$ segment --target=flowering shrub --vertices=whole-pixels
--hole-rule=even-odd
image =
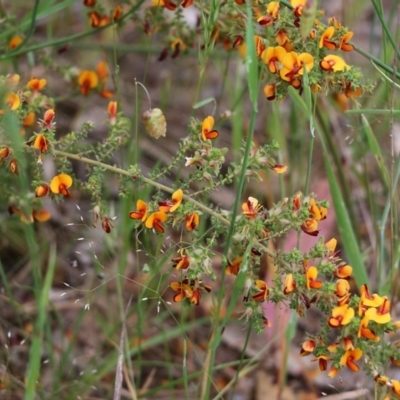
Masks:
[[[42,204],[45,197],[57,202],[66,201],[74,192],[85,193],[91,197],[94,227],[99,223],[107,234],[118,229],[109,212],[105,193],[106,173],[116,174],[120,179],[119,196],[126,196],[130,184],[153,189],[149,197],[135,198],[130,214],[117,217],[130,218],[133,228],[162,237],[172,230],[181,231],[178,256],[169,261],[177,273],[178,279],[169,283],[169,298],[188,306],[199,305],[203,296],[219,291],[215,282],[232,282],[235,278],[242,281],[243,316],[258,333],[272,324],[265,316],[261,304],[266,301],[287,305],[303,317],[311,306],[316,307],[325,315],[319,334],[308,338],[301,346],[301,355],[313,354],[321,370],[329,370],[329,376],[334,377],[343,367],[358,372],[361,360],[365,360],[365,368],[388,393],[400,395],[400,382],[384,376],[384,364],[377,363],[374,355],[378,350],[382,358],[400,366],[400,351],[383,340],[384,333],[393,333],[400,325],[390,317],[390,299],[371,292],[366,283],[359,288],[359,294],[349,283],[353,268],[340,258],[335,238],[326,243],[321,239],[307,254],[295,249],[287,253],[270,251],[268,243],[293,231],[313,236],[319,236],[319,227],[329,215],[327,202],[310,193],[293,193],[267,209],[255,196],[244,199],[240,209],[229,212],[205,201],[209,193],[236,182],[243,171],[248,180],[257,180],[261,170],[283,175],[288,168],[277,161],[278,144],[257,145],[252,142],[249,151],[242,149],[240,162],[225,163],[226,148],[218,147],[219,127],[223,117],[209,115],[205,119],[190,118],[186,136],[180,140],[178,151],[168,166],[155,169],[145,176],[136,164],[124,169],[111,165],[111,157],[128,143],[130,136],[130,122],[123,114],[109,87],[109,71],[103,59],[91,70],[73,71],[73,66],[61,69],[50,57],[42,55],[43,64],[60,72],[69,81],[71,93],[89,97],[95,92],[108,101],[107,137],[94,145],[87,145],[84,140],[94,126],[91,122],[84,123],[80,129],[60,137],[57,133],[57,104],[46,95],[47,81],[43,78],[8,75],[0,77],[3,99],[0,121],[0,165],[2,177],[0,201],[8,205],[9,212],[24,223],[45,222],[52,218]],[[121,23],[129,15],[141,24],[147,35],[157,34],[163,38],[164,49],[158,59],[176,58],[199,44],[207,55],[215,48],[247,54],[245,41],[248,24],[254,24],[254,41],[263,92],[268,100],[284,100],[292,90],[313,92],[315,96],[338,95],[350,99],[373,89],[357,68],[346,63],[344,53],[354,50],[351,31],[332,17],[323,24],[323,13],[304,0],[255,2],[251,10],[252,21],[246,17],[245,1],[226,2],[218,9],[211,9],[213,26],[203,12],[199,25],[190,28],[181,11],[194,2],[185,0],[179,5],[169,0],[154,1],[139,13],[135,5],[129,12],[119,5],[107,11],[95,1],[84,1],[90,25],[95,29]],[[142,115],[143,127],[154,140],[166,135],[167,122],[161,109],[153,108]],[[278,272],[272,286],[259,278],[260,259],[265,255],[271,256]],[[211,262],[225,238],[229,238],[230,248],[223,260],[223,277],[217,276]],[[159,183],[174,167],[184,167],[190,170],[189,176],[168,187]],[[73,175],[70,160],[85,163],[88,178],[82,182]],[[50,181],[43,174],[43,161],[47,158],[54,162],[56,172]],[[7,44],[8,51],[17,51],[23,42],[23,37],[13,36]],[[30,187],[20,187],[19,175],[26,177]],[[330,338],[331,331],[335,333],[334,342]],[[165,15],[163,8],[173,12]],[[200,226],[213,228],[200,230]]]

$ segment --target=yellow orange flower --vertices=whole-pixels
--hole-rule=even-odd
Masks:
[[[385,324],[390,322],[391,320],[390,309],[390,301],[386,298],[384,298],[384,302],[380,305],[378,309],[372,307],[367,310],[366,309],[365,315],[368,319],[375,322],[379,324]]]
[[[300,352],[300,356],[307,356],[312,353],[315,350],[316,346],[316,341],[314,340],[308,340],[302,344]]]
[[[258,57],[260,57],[265,49],[265,46],[263,40],[260,36],[256,35],[254,37],[256,48],[256,53]]]
[[[280,3],[277,1],[272,1],[268,4],[267,9],[267,14],[271,15],[274,19],[277,19],[278,14],[280,6]]]
[[[49,189],[50,189],[48,185],[41,185],[35,188],[35,193],[36,197],[45,197],[48,193]]]
[[[274,74],[278,72],[280,64],[282,64],[282,62],[287,52],[282,46],[278,46],[274,47],[269,47],[263,51],[261,57],[264,63],[268,65],[270,72]]]
[[[274,23],[275,19],[272,16],[268,15],[262,15],[257,18],[258,25],[259,24],[266,27],[270,26]]]
[[[214,122],[214,118],[211,116],[207,116],[209,117],[205,118],[202,124],[202,129],[201,136],[204,141],[208,139],[213,140],[211,139],[216,139],[219,135],[218,131],[217,130],[213,130]]]
[[[56,176],[55,176],[50,183],[50,188],[53,193],[58,194],[60,193],[65,196],[69,196],[69,192],[68,190],[72,185],[73,181],[71,177],[67,174],[60,174]]]
[[[181,269],[185,270],[189,267],[190,263],[190,260],[188,256],[183,253],[185,253],[184,249],[181,249],[180,252],[180,257],[175,258],[171,260],[173,263],[173,267],[177,269],[177,270]]]
[[[255,284],[256,286],[259,290],[256,294],[252,296],[253,300],[257,301],[261,301],[261,302],[265,301],[267,297],[269,292],[267,284],[264,281],[260,280],[256,280]]]
[[[181,302],[184,298],[188,298],[188,299],[192,298],[193,294],[193,292],[191,288],[187,283],[175,282],[171,282],[170,286],[177,294],[174,295],[173,300],[175,302]]]
[[[295,52],[291,51],[293,52],[289,52],[283,57],[282,62],[283,67],[280,70],[280,75],[283,80],[287,81],[291,81],[299,75],[303,75],[304,71],[304,65],[308,73],[313,67],[314,63],[314,59],[312,55],[308,53],[302,53],[299,55]]]
[[[320,355],[318,356],[312,360],[310,361],[319,361],[319,367],[320,371],[325,371],[327,368],[327,361],[329,358],[328,356],[324,355]]]
[[[296,287],[296,283],[293,278],[293,274],[288,274],[285,279],[285,283],[284,294],[286,295],[292,292]]]
[[[199,221],[200,219],[198,214],[196,213],[192,213],[188,215],[187,214],[185,225],[187,230],[192,231],[199,225]]]
[[[85,70],[80,72],[78,79],[78,83],[81,88],[81,94],[83,95],[87,95],[90,91],[92,89],[96,88],[98,85],[99,81],[98,76],[96,72],[91,70]]]
[[[329,49],[330,50],[334,50],[336,47],[335,43],[329,40],[330,39],[331,39],[335,31],[335,29],[333,26],[329,26],[322,35],[320,39],[319,46],[320,48],[325,47]]]
[[[234,259],[229,265],[227,265],[225,270],[227,275],[238,275],[238,274],[242,260],[244,259],[241,257]]]
[[[345,266],[340,266],[334,270],[334,274],[337,278],[346,279],[350,278],[352,274],[352,267],[349,265],[343,265]]]
[[[288,167],[286,165],[280,164],[275,164],[270,166],[272,170],[278,174],[282,174],[282,173],[286,172]]]
[[[247,202],[243,203],[242,206],[243,213],[246,217],[250,219],[254,219],[262,208],[262,205],[258,203],[258,200],[252,197],[249,197]]]
[[[308,268],[306,274],[306,285],[308,289],[312,288],[314,289],[318,289],[322,287],[323,286],[323,282],[321,281],[316,280],[316,279],[318,275],[318,271],[316,267],[314,266],[312,266]]]
[[[360,324],[357,337],[358,335],[359,339],[360,337],[364,337],[375,342],[377,342],[381,339],[375,335],[374,331],[368,328],[369,319],[366,317],[365,317],[361,320]]]
[[[361,87],[352,87],[352,84],[349,82],[346,83],[345,96],[347,96],[349,98],[355,97],[359,97],[363,95],[364,91]]]
[[[397,380],[393,380],[393,379],[390,381],[392,385],[392,390],[396,395],[400,396],[400,382]]]
[[[340,364],[344,366],[345,365],[351,370],[355,372],[359,371],[359,366],[354,362],[361,358],[363,354],[362,350],[358,348],[355,349],[346,351],[344,355],[341,357]]]
[[[157,232],[162,233],[164,233],[164,228],[162,224],[162,223],[166,221],[168,217],[166,213],[162,211],[158,211],[150,215],[147,219],[145,223],[145,226],[149,229],[154,228]]]
[[[51,213],[45,210],[43,210],[37,211],[35,209],[32,213],[32,216],[35,221],[40,222],[45,222],[51,218]]]
[[[19,173],[18,164],[16,160],[14,159],[12,160],[11,160],[9,165],[10,171],[14,174],[18,175]]]
[[[99,79],[103,81],[106,80],[107,80],[108,75],[108,71],[107,64],[104,60],[100,60],[102,61],[99,61],[96,68],[96,72]]]
[[[312,236],[316,236],[319,234],[318,227],[318,222],[314,219],[308,219],[302,224],[301,228],[303,231],[305,233]]]
[[[148,209],[147,205],[143,200],[139,199],[137,202],[137,204],[136,211],[134,211],[130,212],[130,215],[129,215],[131,219],[139,219],[143,222],[145,221],[147,217]]]
[[[29,112],[23,120],[22,124],[25,128],[26,127],[30,126],[34,124],[35,120],[36,117],[34,112]]]
[[[168,212],[172,212],[176,210],[178,208],[182,201],[183,197],[183,193],[182,189],[179,189],[173,193],[172,196],[172,201],[170,200],[163,201],[159,202],[159,211],[161,211],[165,213]]]
[[[13,111],[17,110],[20,106],[21,103],[19,95],[13,92],[8,92],[5,97],[5,104]]]
[[[285,44],[289,42],[289,38],[288,38],[285,30],[284,29],[280,29],[277,34],[276,36],[276,40],[277,42],[280,46],[284,46]]]
[[[35,140],[33,146],[36,149],[40,150],[41,153],[45,153],[48,149],[49,145],[49,143],[45,136],[41,134],[37,135],[36,134]]]
[[[7,158],[10,154],[11,153],[9,148],[7,147],[5,147],[0,149],[0,164],[1,164],[3,159]]]
[[[329,71],[334,71],[332,72],[343,71],[351,68],[350,67],[350,66],[346,64],[344,60],[341,57],[334,55],[331,54],[326,56],[320,62],[320,66],[322,70]]]
[[[343,279],[339,279],[336,283],[336,291],[333,293],[338,297],[342,297],[348,295],[350,291],[350,286],[347,280]]]
[[[47,82],[46,79],[41,79],[33,78],[27,83],[27,87],[32,90],[36,92],[40,90],[45,87]]]
[[[276,90],[275,92],[276,87],[275,84],[266,84],[263,90],[265,95],[267,99],[268,100],[272,101],[273,100],[276,98]]]
[[[329,369],[328,375],[331,379],[332,378],[336,377],[339,372],[339,369],[337,367],[331,366],[330,371]]]
[[[114,21],[116,21],[120,19],[122,15],[122,7],[119,5],[117,5],[114,10],[112,14],[112,17]]]
[[[348,43],[351,39],[353,36],[353,32],[349,31],[344,35],[342,36],[338,48],[343,51],[349,52],[354,50],[354,46]]]
[[[153,7],[154,6],[164,7],[171,11],[174,11],[177,7],[177,5],[171,1],[169,0],[152,0]]]
[[[116,123],[117,119],[117,102],[115,101],[110,101],[108,105],[108,106],[107,110],[110,124],[113,125]]]
[[[53,109],[49,109],[44,113],[43,124],[43,128],[50,129],[54,128],[53,127],[53,120],[55,115],[55,111]]]
[[[325,243],[325,247],[329,250],[332,255],[336,249],[337,241],[334,237],[327,242]]]
[[[332,316],[330,317],[328,322],[330,326],[334,328],[346,325],[348,325],[354,317],[354,309],[350,308],[348,304],[343,304],[345,305],[335,307],[332,311]]]
[[[9,49],[12,50],[20,45],[23,41],[23,39],[22,38],[18,36],[13,36],[15,37],[12,37],[9,43]]]
[[[102,228],[106,233],[110,233],[112,229],[114,227],[112,223],[110,218],[106,216],[102,216]]]

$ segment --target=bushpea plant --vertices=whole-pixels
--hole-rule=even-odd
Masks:
[[[328,216],[328,203],[311,194],[295,193],[267,209],[254,197],[245,198],[232,228],[229,212],[207,202],[208,194],[235,181],[243,169],[240,162],[229,164],[226,174],[221,172],[228,149],[218,147],[218,117],[208,116],[203,120],[192,118],[189,122],[186,137],[181,139],[178,150],[168,166],[156,169],[146,177],[135,164],[125,170],[110,164],[111,157],[128,143],[130,128],[129,120],[120,112],[116,101],[110,101],[107,108],[108,120],[107,138],[95,145],[84,145],[84,140],[93,127],[91,122],[85,122],[80,129],[57,139],[56,132],[57,115],[54,100],[44,95],[47,83],[43,78],[24,79],[16,74],[0,77],[0,83],[4,98],[0,119],[0,166],[2,175],[0,200],[8,205],[9,212],[25,223],[46,222],[52,217],[42,206],[44,196],[56,201],[68,198],[72,190],[90,194],[93,207],[93,226],[99,224],[107,234],[116,229],[109,214],[103,188],[106,172],[120,176],[120,195],[126,195],[130,183],[154,189],[150,197],[136,199],[129,216],[135,227],[162,237],[167,230],[183,230],[178,256],[171,260],[171,267],[180,272],[180,279],[170,282],[170,297],[189,306],[196,306],[207,293],[217,291],[217,276],[211,261],[218,245],[233,229],[230,251],[225,261],[223,275],[243,276],[243,318],[258,332],[271,325],[264,315],[261,305],[265,301],[287,304],[302,317],[310,307],[317,307],[325,316],[319,334],[308,338],[301,346],[301,355],[314,354],[321,370],[329,370],[329,376],[334,377],[342,368],[359,371],[359,360],[365,359],[364,367],[382,388],[382,397],[400,396],[400,382],[383,375],[387,360],[400,367],[400,349],[383,341],[384,334],[393,332],[400,327],[400,323],[392,321],[388,297],[371,293],[367,285],[361,286],[359,294],[352,293],[349,282],[353,268],[340,258],[335,239],[325,242],[322,238],[307,254],[295,249],[288,253],[270,251],[267,242],[286,235],[291,230],[318,237],[318,228]],[[220,45],[226,50],[246,53],[244,41],[247,24],[254,22],[257,32],[254,38],[265,95],[268,100],[283,100],[292,88],[301,91],[306,87],[317,95],[334,94],[344,108],[349,100],[372,88],[357,68],[349,65],[336,52],[353,52],[352,33],[333,17],[322,23],[323,12],[301,0],[255,2],[252,9],[253,21],[249,21],[243,9],[244,1],[225,2],[221,6],[212,31],[203,19],[201,27],[189,28],[180,10],[191,5],[192,1],[184,0],[180,6],[169,0],[153,0],[153,5],[145,7],[144,13],[132,13],[132,18],[142,22],[146,33],[163,36],[166,46],[159,58],[164,60],[171,48],[173,59],[193,47],[195,40],[202,41],[204,50]],[[73,75],[70,69],[57,66],[49,57],[42,55],[44,64],[59,71],[83,97],[95,92],[110,100],[115,95],[107,86],[108,74],[106,62],[102,61],[92,70],[82,70]],[[278,174],[285,173],[287,166],[275,162],[276,142],[261,146],[252,145],[249,154],[241,153],[248,158],[246,173],[248,180],[259,179],[259,171],[270,170]],[[83,1],[90,10],[88,18],[93,28],[100,28],[123,19],[126,14],[120,5],[108,13],[94,1]],[[143,113],[143,126],[152,137],[157,138],[166,134],[166,122],[162,110],[155,108]],[[272,286],[257,277],[260,260],[266,253],[272,258],[278,272]],[[173,188],[159,183],[173,168],[184,166],[190,170],[188,177],[177,182]],[[81,182],[73,176],[70,159],[87,164],[87,179]],[[58,172],[49,182],[43,178],[43,160],[47,157],[54,161]],[[17,123],[25,143],[21,147],[7,132],[9,122]],[[30,190],[21,190],[17,177],[20,173],[29,178]],[[14,35],[8,45],[10,51],[17,49],[24,39]],[[213,227],[206,236],[198,234],[201,220]],[[162,13],[162,7],[174,12],[172,18]],[[330,338],[333,330],[337,334],[333,343]],[[210,10],[202,9],[205,16]]]

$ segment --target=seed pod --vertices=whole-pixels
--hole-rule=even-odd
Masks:
[[[157,139],[161,136],[166,137],[166,128],[167,126],[165,117],[161,109],[157,108],[153,108],[155,109],[145,111],[142,115],[142,120],[144,124],[146,131],[153,137]]]

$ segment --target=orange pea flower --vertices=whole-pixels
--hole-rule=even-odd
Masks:
[[[278,72],[280,64],[282,64],[284,58],[287,53],[287,52],[284,47],[280,46],[275,46],[277,47],[269,47],[263,51],[261,57],[264,63],[267,64],[271,73],[275,74]]]
[[[253,300],[257,301],[261,301],[261,302],[265,301],[267,297],[269,292],[267,284],[264,281],[260,280],[256,280],[255,284],[256,286],[259,290],[256,294],[252,296]]]
[[[307,281],[306,282],[307,288],[310,289],[310,288],[317,289],[321,288],[323,286],[323,282],[321,281],[316,280],[316,279],[318,275],[318,271],[316,267],[314,266],[312,266],[307,269],[306,276]]]
[[[114,226],[112,223],[110,218],[106,216],[102,216],[102,228],[106,233],[110,233]]]
[[[344,355],[341,357],[340,364],[344,366],[345,365],[351,370],[355,372],[359,371],[359,366],[354,362],[361,358],[363,354],[362,350],[358,348],[355,349],[346,351]]]
[[[271,101],[275,99],[276,97],[276,85],[274,84],[268,84],[264,87],[263,91],[267,99],[267,100]]]
[[[268,15],[262,15],[257,18],[257,21],[259,25],[267,27],[271,26],[275,21],[275,20],[272,16]]]
[[[177,5],[171,1],[169,0],[152,0],[153,7],[154,6],[164,7],[171,11],[174,11],[177,7]]]
[[[226,266],[225,270],[227,275],[235,275],[237,276],[240,269],[240,266],[243,260],[242,256],[232,261],[230,264]]]
[[[262,38],[260,36],[256,35],[254,37],[256,49],[256,53],[258,57],[260,57],[265,49],[265,45]]]
[[[390,382],[391,382],[392,386],[392,390],[396,395],[400,396],[400,381],[392,379]]]
[[[350,286],[347,280],[343,279],[339,279],[336,283],[336,289],[334,293],[337,297],[342,297],[348,295],[350,291]]]
[[[349,52],[354,50],[354,46],[348,43],[351,39],[353,36],[353,32],[349,31],[344,35],[342,36],[338,47],[339,47],[339,49],[344,51]]]
[[[334,328],[344,326],[349,324],[354,317],[354,309],[350,308],[348,304],[343,304],[345,305],[335,307],[332,311],[332,316],[330,317],[328,322],[330,326]]]
[[[34,124],[35,120],[36,117],[34,112],[32,111],[27,114],[23,120],[22,124],[24,127],[28,127]]]
[[[374,308],[369,308],[365,313],[365,317],[366,317],[370,320],[375,322],[379,324],[385,324],[390,322],[391,320],[390,309],[390,301],[386,298],[384,298],[384,302],[380,305],[378,309]]]
[[[180,257],[175,258],[171,260],[173,263],[173,267],[177,269],[178,270],[182,269],[185,270],[189,267],[190,263],[190,260],[188,256],[183,253],[185,253],[184,249],[181,249],[180,252]]]
[[[315,340],[308,340],[302,344],[300,352],[300,356],[307,356],[312,353],[315,349],[317,344]]]
[[[49,189],[50,189],[48,185],[41,185],[35,188],[35,193],[36,197],[45,197],[48,193]]]
[[[187,230],[192,231],[199,225],[199,221],[200,219],[198,214],[196,213],[192,213],[186,216],[186,221],[185,225]]]
[[[325,243],[325,247],[329,250],[332,255],[336,249],[337,241],[334,237],[327,242]]]
[[[19,95],[13,92],[8,92],[5,96],[5,104],[13,111],[17,110],[20,106],[21,102]]]
[[[110,124],[113,125],[116,123],[117,119],[117,102],[115,101],[110,101],[108,105],[108,106],[107,110]]]
[[[345,266],[340,266],[333,271],[333,274],[338,278],[344,279],[348,279],[351,277],[353,268],[349,265],[343,265]]]
[[[69,195],[69,190],[68,190],[72,185],[73,181],[71,177],[67,174],[62,173],[54,177],[50,183],[50,188],[53,193],[57,194],[61,193],[63,196],[68,197]]]
[[[173,296],[173,301],[176,302],[181,302],[184,298],[188,298],[188,299],[192,298],[193,294],[193,292],[191,288],[187,283],[175,282],[170,282],[170,287],[176,292],[178,293]]]
[[[293,80],[299,75],[303,75],[304,71],[304,65],[308,73],[313,67],[314,63],[314,59],[312,55],[308,53],[302,53],[299,55],[295,52],[291,51],[291,52],[286,53],[282,60],[282,64],[283,66],[280,70],[280,77],[284,80],[289,82]]]
[[[27,87],[33,91],[36,92],[40,91],[41,89],[45,87],[47,83],[46,79],[41,79],[33,78],[27,83]]]
[[[345,96],[346,96],[350,98],[354,97],[358,97],[362,96],[363,92],[364,92],[362,88],[358,87],[352,87],[352,84],[349,82],[346,83]]]
[[[0,164],[1,164],[3,159],[6,159],[10,154],[11,153],[9,148],[7,147],[5,147],[0,149]]]
[[[262,205],[258,203],[258,200],[252,197],[249,197],[247,202],[243,203],[242,205],[242,209],[243,213],[246,217],[250,219],[254,219],[263,207]]]
[[[99,61],[96,68],[96,72],[98,77],[100,81],[104,81],[107,80],[108,76],[108,71],[107,64],[104,60],[100,60],[102,61]]]
[[[218,131],[212,129],[214,125],[214,118],[211,116],[207,116],[209,117],[205,118],[202,124],[202,129],[201,136],[204,141],[208,139],[213,140],[211,139],[216,139],[219,135]]]
[[[375,342],[377,342],[381,339],[375,335],[374,331],[368,328],[369,319],[366,317],[364,317],[361,321],[357,336],[360,338],[360,337],[364,337]]]
[[[325,219],[326,219],[327,213],[327,209],[324,207],[317,205],[314,198],[311,198],[309,203],[309,207],[310,217],[315,220],[318,221]]]
[[[329,26],[322,35],[320,39],[319,46],[319,48],[325,47],[329,49],[329,50],[333,50],[336,48],[336,44],[330,40],[334,34],[335,30],[336,29],[332,26]]]
[[[168,200],[159,202],[159,211],[161,211],[165,213],[168,212],[173,212],[178,208],[182,201],[183,197],[183,193],[182,189],[179,189],[173,193],[172,196],[172,201]]]
[[[267,6],[267,14],[271,15],[274,19],[277,19],[280,6],[280,2],[278,1],[271,1]]]
[[[166,213],[162,211],[157,211],[159,212],[155,212],[148,217],[145,223],[145,226],[149,229],[154,228],[157,232],[162,233],[164,233],[164,228],[162,224],[162,223],[166,221],[168,217]]]
[[[45,136],[41,134],[37,135],[36,134],[35,140],[33,146],[36,149],[40,150],[41,153],[45,153],[48,149],[49,145],[49,143]]]
[[[48,109],[44,114],[43,121],[42,119],[42,124],[43,128],[48,129],[53,129],[55,124],[53,121],[55,115],[55,111],[52,109]]]
[[[296,283],[293,278],[293,274],[288,274],[285,279],[285,283],[284,294],[286,295],[292,292],[296,287]]]
[[[274,164],[276,165],[271,165],[270,167],[275,173],[280,174],[281,174],[286,172],[288,168],[286,165],[280,164]]]
[[[336,377],[339,372],[339,369],[336,367],[335,367],[332,365],[328,373],[328,375],[331,379],[332,378]]]
[[[45,210],[43,210],[37,211],[35,209],[32,213],[32,216],[35,221],[40,222],[45,222],[51,218],[51,213]]]
[[[96,4],[96,0],[84,0],[83,4],[85,5],[83,6],[90,7],[94,7]]]
[[[320,67],[325,71],[334,71],[332,72],[343,71],[351,68],[350,67],[350,66],[346,64],[346,63],[341,57],[334,55],[331,54],[326,56],[320,61]]]
[[[314,219],[308,219],[302,224],[301,228],[303,231],[305,233],[311,236],[316,236],[319,234],[318,227],[318,222]]]
[[[136,211],[134,211],[130,212],[130,215],[129,215],[131,219],[139,219],[143,222],[146,220],[148,211],[148,207],[146,203],[142,200],[138,199],[137,204]]]
[[[319,370],[321,371],[325,371],[327,368],[327,360],[329,360],[329,357],[325,355],[320,355],[318,356],[312,360],[310,361],[319,361]]]
[[[121,5],[117,5],[114,10],[112,14],[112,19],[115,21],[119,20],[121,18],[122,14],[122,9]]]
[[[9,43],[9,49],[12,50],[20,45],[23,41],[23,39],[22,38],[18,36],[13,36],[15,37],[12,37]]]
[[[14,174],[18,175],[19,174],[19,170],[17,161],[14,159],[10,161],[9,165],[10,171]]]
[[[96,72],[91,70],[85,70],[80,72],[78,79],[78,83],[81,88],[81,94],[86,96],[90,91],[92,89],[96,88],[98,85],[99,81],[98,76]]]

